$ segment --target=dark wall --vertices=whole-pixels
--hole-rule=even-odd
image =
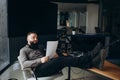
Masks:
[[[8,0],[8,33],[9,39],[10,61],[12,63],[17,60],[17,56],[19,55],[19,51],[22,47],[26,45],[26,34],[30,31],[36,31],[38,33],[39,37],[40,44],[45,45],[47,40],[56,40],[57,34],[57,5],[52,3],[40,1],[41,0]]]
[[[105,19],[104,18],[105,27],[105,31],[111,34],[111,39],[110,43],[111,43],[117,40],[120,40],[120,5],[118,1],[110,0],[112,1],[106,0],[106,2],[104,2],[104,7],[103,5],[104,12],[103,10],[103,15]],[[120,42],[118,42],[110,46],[109,52],[109,56],[107,56],[111,59],[120,59],[120,53],[119,55],[120,51]]]
[[[9,37],[12,37],[23,36],[30,31],[35,31],[40,35],[56,34],[57,30],[57,6],[58,5],[47,2],[43,2],[39,0],[33,0],[35,1],[31,0],[8,0],[8,31]]]

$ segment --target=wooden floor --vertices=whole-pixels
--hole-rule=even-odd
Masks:
[[[120,80],[120,67],[107,61],[105,61],[104,66],[102,70],[95,68],[88,69],[91,71],[104,76],[110,78],[114,80]]]

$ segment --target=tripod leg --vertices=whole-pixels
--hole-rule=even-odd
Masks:
[[[71,67],[69,65],[68,70],[68,79],[64,79],[66,80],[70,80],[71,71]]]

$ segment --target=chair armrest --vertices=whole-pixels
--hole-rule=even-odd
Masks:
[[[23,65],[20,59],[20,56],[18,56],[18,60],[20,64],[22,72],[23,72],[23,76],[25,80],[29,80],[27,79],[31,78],[35,80],[36,80],[36,77],[33,70],[30,68],[23,68]]]
[[[31,68],[27,68],[22,70],[23,72],[24,78],[28,79],[31,78],[36,78],[34,73],[32,69]]]

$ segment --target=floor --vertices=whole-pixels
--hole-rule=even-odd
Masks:
[[[118,65],[116,66],[120,66],[120,59],[108,59],[108,61],[112,63]]]
[[[102,76],[98,75],[92,73],[78,68],[72,67],[71,70],[71,80],[111,80],[107,78]],[[24,80],[23,77],[22,72],[20,68],[20,66],[18,62],[16,62],[5,71],[0,75],[0,80],[7,80],[11,78],[16,78],[18,80]],[[63,80],[67,79],[68,75],[68,69],[66,66],[62,71],[63,73],[64,74],[54,79],[55,80]],[[42,80],[48,80],[50,79],[44,78],[39,79]]]

